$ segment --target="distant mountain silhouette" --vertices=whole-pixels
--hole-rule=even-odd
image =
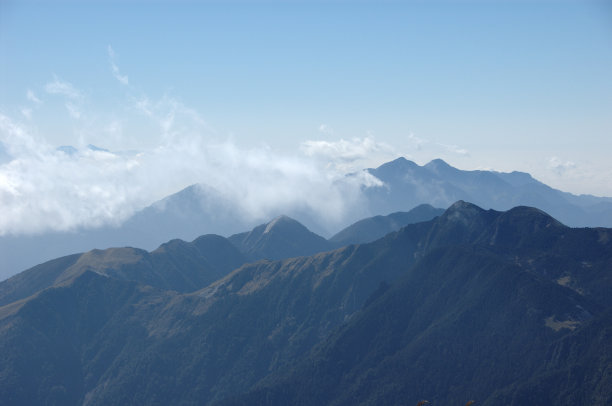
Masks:
[[[366,170],[383,182],[382,186],[363,187],[361,198],[346,204],[346,212],[343,227],[366,217],[406,211],[422,204],[445,208],[458,200],[470,201],[484,208],[506,210],[519,205],[536,207],[549,213],[566,225],[574,227],[595,226],[612,227],[612,198],[583,195],[578,196],[556,190],[532,178],[529,174],[520,172],[504,173],[489,171],[465,171],[457,169],[438,159],[421,166],[402,157],[373,169]],[[240,202],[232,201],[216,189],[198,184],[188,187],[153,204],[137,213],[120,226],[78,230],[73,232],[51,232],[35,236],[10,235],[0,236],[0,280],[48,260],[73,253],[119,246],[131,246],[151,250],[168,240],[177,238],[189,241],[204,233],[228,236],[250,230],[268,218],[249,218],[240,208]],[[327,237],[338,231],[325,222],[321,212],[296,208],[283,212],[300,222],[314,232]]]
[[[369,173],[384,182],[384,186],[367,188],[365,192],[368,197],[371,212],[382,214],[405,209],[406,206],[413,207],[426,202],[436,207],[447,207],[457,200],[469,201],[481,207],[499,210],[506,210],[519,205],[540,208],[570,227],[612,227],[612,198],[583,195],[578,196],[554,189],[536,180],[526,173],[518,172],[505,173],[479,170],[467,171],[456,169],[439,158],[421,166],[404,158],[399,158],[374,169],[368,169]]]
[[[459,200],[434,220],[412,224],[371,243],[349,246],[311,256],[246,264],[198,290],[186,294],[151,284],[146,275],[155,280],[173,280],[178,271],[171,266],[131,269],[129,265],[155,255],[131,249],[90,253],[91,258],[73,257],[59,259],[45,268],[18,275],[27,286],[38,286],[6,300],[0,311],[0,398],[7,404],[255,404],[354,405],[377,404],[411,404],[424,397],[436,404],[455,404],[472,398],[483,404],[609,405],[612,395],[612,376],[601,372],[610,364],[610,311],[612,307],[612,229],[570,229],[537,208],[519,207],[503,212],[487,210]],[[179,242],[176,250],[171,242],[165,249],[178,255],[168,264],[186,264],[194,243]],[[260,242],[266,228],[299,229],[290,219],[281,218],[252,235]],[[226,239],[217,241],[228,250],[235,249]],[[88,267],[76,266],[80,259],[88,259]]]
[[[382,237],[391,232],[396,231],[405,226],[413,223],[430,220],[444,212],[444,209],[438,209],[426,204],[422,204],[407,212],[398,212],[392,213],[386,216],[377,216],[361,220],[353,224],[342,230],[328,240],[341,246],[351,244],[357,244],[371,242]]]

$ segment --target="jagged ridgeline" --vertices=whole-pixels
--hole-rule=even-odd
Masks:
[[[294,220],[283,217],[232,238],[205,236],[192,242],[172,241],[152,252],[130,249],[98,251],[62,258],[28,270],[0,284],[0,400],[7,405],[35,404],[88,405],[122,404],[287,405],[412,405],[425,398],[433,405],[465,404],[471,398],[484,405],[612,405],[612,230],[603,228],[569,228],[540,210],[521,206],[504,212],[485,210],[460,200],[431,220],[409,224],[372,242],[335,248],[342,243],[320,239]]]

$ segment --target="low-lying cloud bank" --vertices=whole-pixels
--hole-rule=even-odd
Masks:
[[[163,140],[156,146],[143,151],[120,152],[106,150],[92,146],[54,146],[32,134],[27,127],[5,115],[0,115],[0,212],[0,235],[15,234],[35,234],[50,231],[63,231],[120,224],[140,209],[191,184],[200,183],[217,191],[226,201],[233,202],[244,219],[265,219],[280,213],[298,211],[314,213],[330,224],[341,224],[360,198],[362,185],[376,185],[379,181],[366,173],[346,178],[343,170],[347,169],[347,155],[339,154],[343,165],[330,165],[330,160],[337,157],[329,152],[333,145],[326,145],[321,154],[313,143],[305,144],[306,155],[284,156],[268,148],[243,149],[229,141],[213,142],[199,135],[177,135]],[[344,149],[375,145],[373,140],[341,141]],[[364,157],[362,153],[351,153],[348,161],[355,162]]]

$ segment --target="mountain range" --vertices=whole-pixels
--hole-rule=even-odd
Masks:
[[[573,227],[612,227],[612,198],[583,195],[579,196],[553,189],[522,172],[469,171],[459,170],[438,159],[421,166],[403,157],[366,171],[380,181],[380,185],[362,186],[362,197],[347,203],[343,223],[331,225],[322,220],[322,214],[298,208],[289,208],[285,213],[324,237],[332,236],[338,230],[366,217],[407,211],[423,203],[445,208],[458,200],[470,201],[486,209],[506,210],[519,205],[537,207],[549,213],[563,223]],[[195,184],[167,197],[138,212],[117,228],[108,226],[95,229],[81,229],[70,232],[50,232],[39,235],[0,235],[1,280],[49,259],[96,248],[102,249],[117,246],[131,246],[151,250],[168,240],[178,238],[189,241],[203,234],[216,234],[228,236],[250,230],[264,220],[245,217],[238,203],[230,201],[219,191],[202,184]],[[350,174],[341,182],[348,182],[357,174]]]
[[[406,206],[413,207],[422,203],[427,203],[437,207],[447,207],[457,200],[468,201],[486,209],[505,210],[521,205],[539,208],[570,227],[612,227],[612,198],[587,195],[576,195],[554,189],[536,180],[527,173],[514,171],[509,173],[481,170],[465,171],[454,168],[439,158],[421,166],[402,157],[373,169],[366,169],[369,173],[382,181],[384,185],[380,187],[370,187],[365,190],[370,212],[381,214],[404,210]]]
[[[333,242],[320,238],[296,221],[284,216],[227,239],[217,236],[203,236],[190,243],[174,240],[149,253],[131,248],[96,251],[64,257],[28,270],[0,284],[0,398],[7,404],[96,404],[345,405],[406,405],[426,398],[433,404],[463,404],[473,398],[480,404],[605,405],[612,403],[612,228],[570,228],[538,209],[523,206],[504,211],[487,210],[459,200],[436,218],[406,225],[374,241],[327,250]],[[326,251],[293,257],[302,238],[304,250]],[[383,220],[369,219],[370,224],[393,223],[398,215]]]
[[[87,271],[93,271],[114,278],[139,282],[162,289],[188,293],[204,287],[246,263],[262,259],[282,259],[300,256],[306,256],[348,245],[377,239],[379,234],[387,234],[409,224],[434,218],[445,211],[426,205],[422,205],[410,211],[394,213],[390,215],[364,219],[340,232],[345,244],[325,239],[307,229],[304,225],[286,216],[280,216],[247,232],[236,234],[226,238],[213,234],[203,235],[190,242],[174,239],[161,245],[151,252],[131,247],[96,249],[80,254],[73,254],[46,262],[18,274],[0,283],[0,306],[25,298],[45,288],[69,283]],[[376,224],[373,235],[368,224]]]

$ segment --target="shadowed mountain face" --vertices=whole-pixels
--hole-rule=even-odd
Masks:
[[[520,207],[502,213],[459,201],[434,220],[409,225],[374,242],[310,256],[246,264],[217,281],[193,293],[178,293],[126,280],[124,273],[88,268],[61,283],[17,302],[0,307],[0,353],[8,355],[0,366],[0,398],[11,404],[214,404],[374,404],[405,405],[426,397],[435,404],[456,404],[474,397],[482,404],[570,404],[562,398],[566,386],[578,390],[582,404],[609,405],[612,379],[598,369],[609,364],[609,351],[599,355],[594,349],[600,344],[609,349],[609,312],[612,307],[612,229],[570,229],[536,208]],[[66,274],[62,267],[74,268],[80,258],[65,258],[54,263],[47,280]],[[133,251],[121,253],[123,262],[145,254]],[[111,264],[114,257],[93,253]]]
[[[584,195],[578,196],[553,189],[532,178],[529,174],[520,172],[504,173],[489,171],[464,171],[452,167],[441,160],[434,160],[422,167],[402,157],[367,171],[382,182],[382,186],[364,187],[359,198],[346,203],[344,224],[349,224],[367,216],[382,215],[409,210],[421,204],[429,204],[435,207],[447,207],[457,200],[470,201],[484,208],[506,210],[519,205],[536,207],[552,215],[564,224],[575,227],[594,226],[612,227],[612,199]],[[53,232],[35,236],[0,236],[0,280],[47,260],[77,252],[116,246],[135,246],[150,250],[171,239],[191,240],[202,234],[211,233],[227,236],[253,228],[264,219],[252,219],[242,212],[238,203],[230,201],[217,190],[203,185],[192,185],[141,210],[119,227],[107,227],[70,232]],[[341,225],[330,226],[321,220],[321,212],[285,208],[284,212],[307,226],[310,230],[325,236],[333,235]]]
[[[483,210],[460,201],[431,223],[406,227],[393,237],[419,259],[391,286],[383,283],[348,322],[320,343],[300,362],[268,376],[250,393],[223,401],[222,405],[330,404],[337,405],[402,405],[425,398],[436,404],[455,404],[476,398],[481,404],[606,405],[612,400],[612,375],[601,372],[608,369],[612,345],[610,330],[612,250],[609,240],[612,229],[571,230],[539,210],[521,207],[502,213]]]
[[[601,377],[601,371],[609,367],[611,343],[602,341],[610,337],[609,313],[597,316],[597,306],[589,306],[582,296],[569,294],[562,286],[542,281],[539,277],[516,266],[502,262],[485,250],[473,247],[453,247],[448,249],[432,251],[394,285],[373,298],[362,311],[313,350],[302,362],[266,379],[259,388],[241,397],[226,400],[223,405],[329,404],[338,405],[396,405],[415,404],[418,399],[428,399],[433,404],[464,404],[470,399],[478,399],[478,404],[491,405],[573,405],[608,404],[612,398],[612,377]]]

